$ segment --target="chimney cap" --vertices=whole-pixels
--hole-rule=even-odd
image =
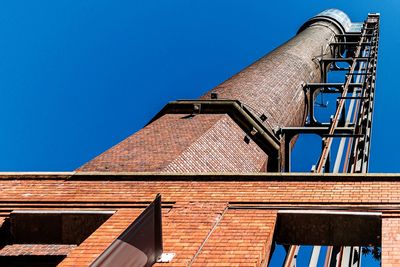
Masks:
[[[305,23],[301,26],[298,32],[299,33],[305,29],[312,24],[318,21],[326,21],[330,22],[336,26],[342,35],[348,32],[357,32],[358,26],[355,31],[354,28],[355,28],[353,24],[357,24],[358,25],[358,23],[352,23],[348,15],[342,11],[338,9],[328,9],[321,12],[315,16],[310,19]]]

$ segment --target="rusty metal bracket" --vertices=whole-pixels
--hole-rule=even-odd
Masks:
[[[343,90],[343,83],[308,83],[304,85],[305,94],[307,98],[308,108],[308,115],[309,121],[306,126],[322,125],[322,123],[317,121],[314,115],[315,112],[314,101],[317,93],[325,93],[329,94],[332,93],[341,94]],[[348,91],[352,93],[354,91],[360,90],[365,85],[362,83],[350,83],[349,86]]]
[[[291,141],[296,135],[303,134],[315,134],[321,136],[322,138],[327,137],[360,137],[359,135],[355,134],[355,130],[354,126],[337,127],[334,134],[329,134],[329,126],[317,126],[315,127],[286,127],[279,129],[278,134],[285,137],[284,153],[285,157],[284,164],[284,171],[289,172],[291,171],[291,150],[290,145]]]

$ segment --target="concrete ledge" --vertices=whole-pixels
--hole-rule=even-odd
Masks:
[[[3,180],[22,180],[26,179],[28,180],[32,179],[43,180],[65,180],[67,179],[76,173],[77,172],[0,172],[0,181]]]
[[[0,172],[0,180],[57,180],[80,181],[228,181],[307,181],[342,181],[375,182],[389,181],[393,182],[400,181],[400,173],[347,174],[340,174],[292,173],[162,173],[150,172],[146,173],[130,172]]]

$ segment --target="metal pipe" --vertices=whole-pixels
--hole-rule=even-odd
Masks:
[[[324,267],[328,267],[330,266],[331,258],[332,256],[333,246],[328,246],[327,248],[325,260],[324,265]]]
[[[344,137],[340,139],[340,142],[336,157],[335,164],[334,163],[333,173],[338,173],[340,168],[340,165],[342,161],[343,152],[344,148],[347,138]],[[351,99],[346,118],[346,122],[350,122],[352,115],[352,113],[356,99]],[[361,61],[360,66],[358,71],[361,72],[365,67],[366,62],[362,62]],[[356,83],[360,83],[362,78],[365,76],[357,76],[356,79]],[[356,91],[353,91],[352,96],[353,98],[357,95]],[[366,51],[364,51],[362,56],[366,58],[367,54]],[[359,101],[358,99],[357,102]]]
[[[296,267],[297,263],[297,257],[300,247],[299,245],[291,245],[288,252],[286,256],[285,262],[283,266],[284,267]]]
[[[327,137],[324,141],[324,147],[322,150],[321,157],[317,166],[316,170],[317,174],[323,172],[326,162],[327,162],[331,147],[332,143],[332,138]],[[330,135],[333,135],[339,122],[340,116],[344,106],[345,99],[340,99],[339,102],[338,107],[333,118],[331,126],[329,132]],[[343,91],[341,96],[344,97],[347,95],[349,85],[351,82],[351,77],[352,76],[348,75],[344,86]],[[350,68],[350,72],[354,72],[357,62],[358,61],[354,60]],[[364,41],[365,37],[363,36],[366,34],[366,30],[364,27],[363,31],[362,36],[359,41],[359,45],[360,44]],[[358,58],[360,54],[361,50],[361,46],[359,46],[356,50],[355,54],[355,58]]]
[[[317,267],[319,255],[320,255],[321,247],[322,246],[313,246],[312,254],[310,259],[309,266],[310,267]]]
[[[347,267],[348,267],[351,261],[351,253],[353,248],[348,246],[346,246],[342,248],[342,257],[340,266]]]

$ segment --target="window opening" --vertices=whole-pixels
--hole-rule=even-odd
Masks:
[[[67,255],[70,252],[80,244],[107,220],[115,211],[91,211],[41,210],[17,210],[11,212],[8,218],[5,219],[0,229],[0,266],[54,266],[61,262]]]
[[[381,232],[381,224],[380,213],[350,212],[320,211],[279,211],[276,225],[274,233],[274,238],[271,250],[270,267],[282,266],[287,267],[303,266],[316,267],[349,267],[372,266],[380,266]]]

